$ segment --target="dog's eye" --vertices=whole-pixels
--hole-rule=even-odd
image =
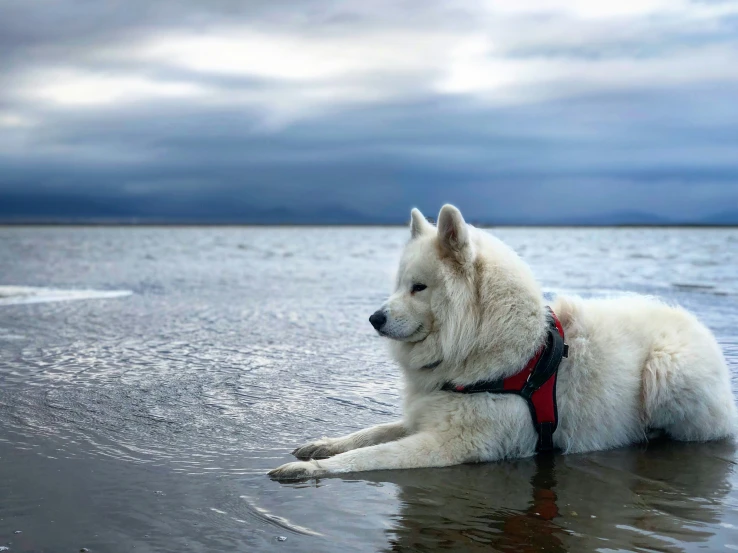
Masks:
[[[422,291],[426,289],[428,287],[424,284],[414,284],[412,288],[412,291],[413,293]]]

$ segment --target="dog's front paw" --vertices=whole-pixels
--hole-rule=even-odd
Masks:
[[[275,480],[298,480],[314,478],[326,473],[324,469],[320,468],[316,461],[309,461],[307,462],[299,461],[285,464],[268,472],[268,475]]]
[[[324,459],[343,452],[336,444],[334,441],[328,438],[323,438],[323,439],[303,445],[295,449],[292,453],[295,457],[302,460],[317,459]]]

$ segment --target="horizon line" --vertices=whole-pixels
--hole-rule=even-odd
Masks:
[[[118,221],[0,221],[0,227],[316,227],[320,228],[331,227],[351,227],[403,228],[409,225],[409,221],[405,223],[334,223],[326,222],[322,223],[276,222],[267,223],[253,222],[202,222],[172,221],[134,222],[124,220]],[[738,228],[738,223],[701,223],[697,222],[677,223],[620,223],[604,224],[582,223],[500,223],[478,222],[467,220],[468,224],[480,228]]]

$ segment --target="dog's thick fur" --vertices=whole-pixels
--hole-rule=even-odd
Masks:
[[[395,291],[379,311],[386,320],[377,330],[391,340],[394,357],[403,369],[406,384],[403,420],[366,429],[341,438],[324,438],[296,449],[294,454],[305,461],[288,463],[270,472],[275,478],[286,479],[371,470],[445,466],[534,455],[537,438],[526,402],[518,396],[495,394],[457,394],[438,390],[443,382],[465,384],[508,376],[520,371],[543,343],[546,331],[546,312],[542,293],[529,268],[512,250],[490,234],[467,225],[456,207],[446,205],[440,211],[437,228],[428,223],[417,209],[412,212],[411,237],[402,256]],[[687,311],[641,295],[612,299],[585,299],[559,296],[551,305],[563,324],[570,353],[560,366],[557,388],[559,422],[553,444],[566,453],[608,449],[646,440],[650,431],[660,431],[677,440],[704,441],[733,436],[738,420],[728,370],[722,352],[710,331]]]

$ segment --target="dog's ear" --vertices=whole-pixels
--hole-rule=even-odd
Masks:
[[[441,209],[438,218],[437,229],[438,227],[438,239],[440,247],[443,253],[453,258],[459,263],[463,265],[472,262],[474,258],[473,246],[470,240],[470,235],[468,227],[462,216],[461,212],[455,207],[449,204],[445,204]]]
[[[433,230],[433,226],[428,222],[422,214],[417,208],[413,208],[411,212],[411,221],[410,225],[411,233],[411,238],[414,239],[419,236],[432,230]]]

